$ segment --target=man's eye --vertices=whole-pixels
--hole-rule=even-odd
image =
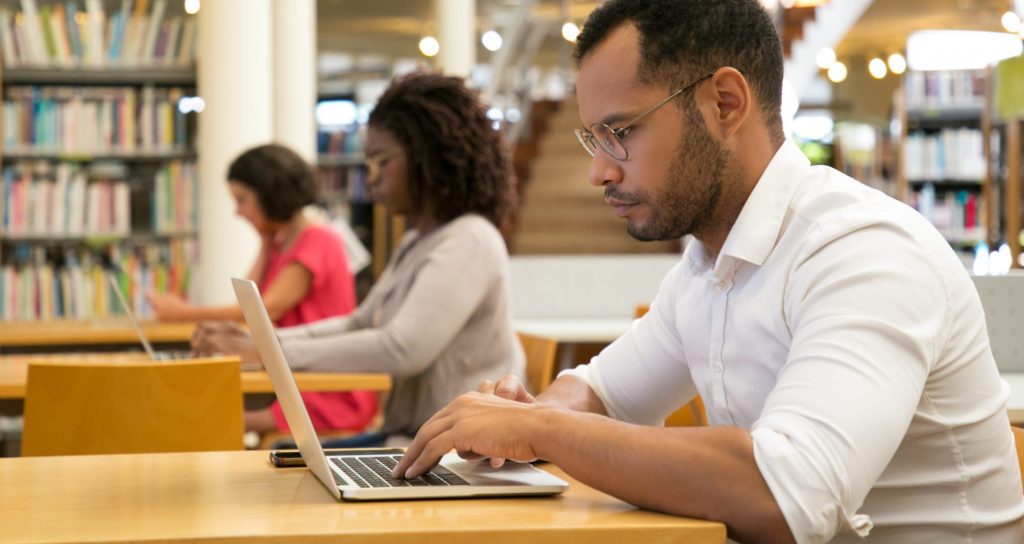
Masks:
[[[617,132],[617,134],[620,139],[624,139],[632,132],[633,128],[634,127],[624,127]]]

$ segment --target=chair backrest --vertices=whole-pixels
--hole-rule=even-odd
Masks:
[[[553,380],[557,347],[557,340],[550,338],[519,332],[518,336],[526,357],[526,377],[530,388],[535,395],[544,391]]]
[[[1022,491],[1024,491],[1024,429],[1015,426],[1011,426],[1014,435],[1016,448],[1022,479]]]
[[[238,358],[211,358],[163,362],[128,362],[108,363],[59,361],[29,364],[24,414],[22,456],[234,450],[242,449],[243,421],[240,366]]]

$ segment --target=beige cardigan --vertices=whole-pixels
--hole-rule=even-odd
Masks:
[[[513,330],[507,252],[500,234],[490,222],[474,214],[455,219],[421,238],[415,230],[407,233],[365,301],[350,316],[277,330],[290,366],[296,370],[347,372],[388,372],[394,379],[384,420],[383,432],[413,435],[426,420],[458,395],[475,389],[482,380],[495,379],[509,373],[523,377],[525,358]]]

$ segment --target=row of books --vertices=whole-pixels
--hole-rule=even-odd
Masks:
[[[321,200],[324,204],[341,203],[364,203],[372,201],[366,185],[366,170],[360,166],[354,165],[337,167],[321,167],[317,169],[317,178]]]
[[[920,191],[915,191],[912,195],[912,202],[921,214],[925,216],[946,238],[954,242],[972,243],[984,238],[984,227],[982,219],[985,215],[984,202],[977,193],[964,190],[944,192],[939,199],[933,184],[924,184]]]
[[[983,149],[984,135],[981,130],[966,128],[947,128],[937,132],[916,132],[908,134],[905,144],[904,174],[909,181],[937,180],[980,181],[986,177],[986,163]]]
[[[7,237],[129,235],[133,226],[131,181],[126,178],[126,170],[118,163],[95,163],[87,167],[71,163],[62,162],[55,165],[44,161],[16,163],[3,169],[0,193],[0,233]],[[175,160],[169,162],[154,173],[150,202],[149,228],[156,233],[191,231],[197,223],[198,195],[195,163]]]
[[[146,0],[122,0],[120,8],[107,15],[102,0],[84,0],[84,12],[80,9],[78,0],[47,2],[40,6],[33,0],[21,0],[22,12],[0,9],[0,49],[5,67],[73,67],[78,66],[99,68],[120,66],[139,67],[191,66],[195,56],[196,18],[185,15],[166,16],[167,0],[154,0],[151,10]]]
[[[912,110],[951,109],[979,109],[983,106],[985,93],[984,72],[976,70],[955,70],[953,71],[910,71],[906,73],[904,82],[906,95],[907,109]]]
[[[174,242],[166,247],[151,246],[126,252],[114,250],[114,261],[120,269],[112,272],[99,263],[95,254],[89,251],[65,250],[56,261],[40,253],[38,248],[32,249],[30,259],[16,259],[0,267],[0,320],[23,321],[62,319],[88,320],[124,315],[125,311],[107,279],[107,274],[112,273],[129,301],[135,314],[143,318],[152,317],[153,313],[145,298],[147,292],[172,292],[183,294],[187,292],[188,278],[187,256],[192,249],[181,245],[188,242]]]
[[[356,129],[343,129],[327,131],[322,129],[317,131],[317,150],[319,155],[357,155],[362,154],[365,144],[365,128],[360,127]]]
[[[107,179],[87,180],[86,172],[64,163],[56,167],[56,176],[52,177],[46,172],[37,172],[27,164],[3,168],[3,188],[0,198],[3,212],[0,228],[5,236],[82,235],[127,235],[131,230],[130,190],[127,182]]]
[[[125,87],[59,87],[13,86],[8,88],[3,106],[3,147],[7,153],[30,152],[44,152],[69,154],[163,152],[186,150],[188,143],[188,119],[179,109],[178,102],[185,95],[181,88]]]
[[[190,161],[172,160],[154,173],[151,199],[151,227],[153,231],[161,233],[191,231],[198,225],[198,176],[196,163]]]

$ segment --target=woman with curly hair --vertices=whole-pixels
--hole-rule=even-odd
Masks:
[[[367,183],[373,199],[393,213],[405,216],[410,227],[393,253],[384,272],[367,297],[350,317],[330,319],[304,326],[284,328],[277,331],[289,363],[294,370],[352,372],[389,372],[394,379],[379,440],[361,441],[361,445],[385,442],[396,445],[408,440],[433,413],[460,394],[473,389],[483,380],[501,374],[523,375],[525,359],[514,332],[511,316],[507,250],[497,228],[510,206],[510,164],[501,140],[477,97],[459,78],[419,73],[396,79],[382,96],[369,117],[366,151]],[[236,326],[206,325],[194,338],[193,347],[202,352],[240,352],[245,359],[259,360],[248,334]]]

